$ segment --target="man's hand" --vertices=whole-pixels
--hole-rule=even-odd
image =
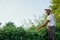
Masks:
[[[49,20],[45,20],[47,21],[42,25],[35,30],[37,30],[41,29],[41,28],[46,26],[48,24]]]

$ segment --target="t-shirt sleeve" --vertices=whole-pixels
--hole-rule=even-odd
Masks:
[[[49,17],[48,15],[47,20],[50,21],[50,16]]]

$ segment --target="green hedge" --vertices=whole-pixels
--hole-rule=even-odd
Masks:
[[[38,31],[36,30],[31,30],[33,29],[29,30],[24,30],[24,28],[23,27],[19,27],[15,28],[17,27],[12,23],[8,23],[4,26],[2,27],[4,28],[0,28],[0,40],[47,40],[48,36],[47,38],[47,33],[46,28],[42,28],[42,29]],[[57,25],[55,35],[55,40],[60,40],[60,23],[57,23]]]

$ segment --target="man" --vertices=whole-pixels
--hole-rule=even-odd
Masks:
[[[48,26],[47,30],[48,32],[48,40],[54,40],[54,36],[55,28],[55,22],[53,14],[52,14],[50,9],[45,9],[46,13],[48,16],[46,22],[37,29],[39,29],[46,26],[47,24]]]

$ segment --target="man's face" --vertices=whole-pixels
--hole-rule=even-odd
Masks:
[[[50,11],[48,10],[46,10],[46,14],[49,15],[50,13]]]

